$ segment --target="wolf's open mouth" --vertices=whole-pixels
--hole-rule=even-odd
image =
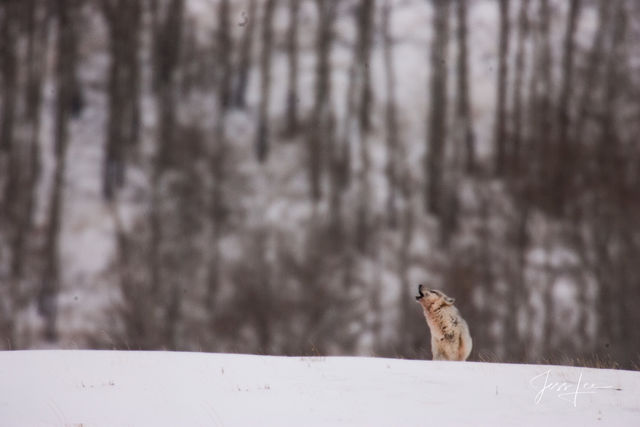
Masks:
[[[422,290],[422,284],[420,284],[418,288],[418,292],[419,294],[420,295],[416,296],[416,300],[419,300],[424,297],[424,294]]]

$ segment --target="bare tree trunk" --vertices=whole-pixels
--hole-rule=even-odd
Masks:
[[[531,73],[529,83],[529,102],[528,111],[530,130],[525,140],[526,144],[521,147],[521,159],[530,158],[526,164],[523,160],[520,166],[523,170],[526,166],[526,186],[531,189],[531,197],[540,205],[547,206],[548,198],[546,192],[548,177],[544,170],[549,158],[549,144],[552,133],[551,96],[553,84],[551,73],[552,62],[549,31],[550,27],[550,8],[548,0],[538,0],[537,20],[532,20],[532,30],[533,40]]]
[[[475,141],[469,96],[469,73],[467,33],[468,35],[468,0],[457,0],[457,34],[458,50],[457,73],[457,95],[456,110],[459,127],[458,133],[459,137],[456,143],[460,147],[464,146],[465,152],[465,157],[464,166],[467,173],[473,173],[475,169]]]
[[[479,284],[482,294],[491,300],[491,298],[496,298],[496,274],[494,270],[495,258],[492,252],[492,247],[494,239],[490,225],[490,219],[494,213],[492,210],[492,204],[489,196],[485,193],[481,193],[479,212],[480,224],[478,231],[479,246],[478,250],[479,270]],[[482,330],[476,330],[474,337],[474,349],[479,356],[483,357],[483,352],[488,350],[499,351],[498,341],[489,327]],[[475,313],[471,313],[481,319],[488,325],[494,325],[496,321],[497,315],[495,307],[485,305]]]
[[[640,206],[640,197],[637,191],[632,200],[622,202],[621,209],[626,210],[622,215],[624,219],[617,222],[617,228],[618,240],[626,256],[617,258],[618,265],[616,269],[620,275],[616,304],[619,308],[620,318],[620,329],[619,348],[615,355],[616,359],[621,360],[621,365],[629,367],[638,362],[636,356],[640,347],[640,332],[636,326],[640,317],[637,306],[640,301],[640,289],[638,285],[640,278],[636,265],[635,260],[640,258],[640,242],[633,237],[639,235],[640,229],[633,213],[625,209],[629,206]]]
[[[125,132],[127,147],[130,151],[139,142],[141,123],[141,92],[142,88],[141,81],[141,66],[139,58],[139,54],[141,47],[141,38],[143,19],[143,5],[139,0],[135,0],[134,4],[129,5],[129,14],[127,21],[131,26],[129,39],[130,43],[126,51],[126,63],[128,66],[128,79],[125,84],[129,97],[129,103],[125,117]]]
[[[610,239],[611,233],[610,226],[612,223],[611,219],[606,217],[602,212],[598,212],[594,220],[593,241],[595,257],[594,264],[594,272],[597,282],[598,287],[597,294],[597,316],[598,316],[596,337],[598,337],[598,344],[609,349],[610,344],[615,340],[615,318],[614,296],[612,291],[614,274],[610,257],[609,248],[611,245]]]
[[[515,72],[513,91],[513,119],[511,133],[512,142],[508,157],[508,162],[507,166],[510,174],[514,177],[520,176],[520,165],[522,142],[524,136],[523,115],[523,96],[524,82],[525,60],[525,42],[529,33],[529,21],[528,17],[530,0],[521,0],[518,21],[518,33],[515,66]]]
[[[155,11],[154,37],[155,65],[156,100],[159,118],[158,133],[158,145],[151,173],[151,197],[149,213],[149,227],[150,231],[148,261],[151,297],[159,299],[162,294],[169,300],[163,302],[165,311],[160,337],[169,348],[175,348],[175,343],[178,319],[180,315],[180,293],[175,293],[176,283],[167,284],[163,269],[164,258],[163,249],[165,232],[161,212],[162,196],[160,186],[164,173],[171,168],[175,168],[178,149],[176,138],[176,101],[177,73],[181,49],[184,6],[184,0],[171,0],[164,10],[160,10],[155,2],[151,4]],[[148,346],[154,346],[153,338],[148,340]],[[169,288],[167,292],[163,293],[165,286]]]
[[[140,0],[101,0],[102,10],[109,27],[111,62],[109,76],[109,112],[107,128],[107,139],[105,143],[105,154],[103,170],[103,194],[106,199],[111,200],[117,188],[124,184],[125,174],[126,151],[135,144],[138,136],[139,120],[139,68],[137,55],[140,43],[139,30],[142,12]]]
[[[117,193],[107,205],[114,225],[115,255],[116,269],[118,276],[119,288],[124,300],[124,306],[122,313],[125,331],[125,342],[134,344],[141,349],[152,348],[147,346],[145,341],[149,339],[148,325],[153,324],[152,312],[156,308],[149,300],[144,288],[135,282],[132,267],[135,263],[132,241],[124,227],[121,215],[118,209]]]
[[[323,128],[323,135],[326,142],[328,159],[328,171],[330,180],[329,197],[329,231],[331,235],[331,243],[333,247],[345,253],[345,233],[343,221],[343,192],[347,185],[348,173],[345,166],[346,156],[344,146],[348,147],[348,140],[339,141],[337,134],[337,121],[331,103],[331,66],[330,59],[334,38],[334,25],[336,17],[336,11],[340,3],[339,1],[318,3],[318,6],[326,9],[318,28],[317,43],[318,55],[316,89],[316,101],[321,101],[326,105],[322,106],[316,105],[315,110],[320,111]],[[322,165],[316,178],[312,176],[311,186],[317,185],[312,182],[317,179],[319,188]],[[322,146],[322,140],[313,141],[313,145]],[[310,159],[310,168],[315,160]],[[321,95],[324,86],[326,94]],[[316,137],[309,135],[310,141]],[[322,79],[319,74],[323,74]],[[322,100],[323,95],[326,99]],[[317,116],[314,120],[318,120]]]
[[[596,180],[604,184],[616,187],[616,181],[621,174],[618,168],[617,159],[620,153],[620,137],[617,124],[618,104],[622,88],[620,80],[625,62],[625,39],[628,22],[624,0],[619,0],[615,5],[614,24],[610,27],[611,35],[611,43],[608,56],[605,63],[604,86],[604,99],[599,117],[601,136],[597,143],[598,165],[598,176]]]
[[[612,11],[615,2],[608,1],[599,3],[598,14],[598,24],[587,58],[585,69],[584,82],[579,97],[577,114],[573,125],[571,137],[576,151],[583,150],[586,146],[583,136],[585,135],[585,126],[590,115],[595,113],[593,104],[594,94],[601,65],[604,61],[604,56],[605,39],[610,27]],[[580,331],[584,343],[589,343],[584,351],[593,351],[594,340],[588,340],[587,327],[586,329],[589,314],[592,310],[587,298],[586,294],[583,290],[578,292],[579,298],[578,325],[581,325]],[[581,228],[576,231],[579,251],[582,255],[583,262],[587,265],[597,264],[588,255],[591,250],[589,242],[585,240],[580,232]],[[600,304],[598,304],[598,336],[603,332],[602,327],[610,319],[603,319],[599,316],[602,314]],[[598,280],[598,287],[601,286],[598,274],[595,275]],[[579,171],[581,176],[585,176],[585,171]],[[598,250],[597,245],[593,250]]]
[[[259,293],[261,296],[261,304],[256,306],[253,302],[250,303],[251,309],[247,310],[248,315],[248,319],[256,333],[257,343],[253,345],[253,351],[264,354],[271,354],[273,339],[276,328],[275,321],[278,316],[274,289],[272,269],[266,255],[269,249],[269,235],[266,230],[262,229],[257,231],[253,237],[252,247],[249,250],[252,255],[254,262],[250,270],[253,274],[247,279],[248,293]]]
[[[368,134],[371,127],[371,115],[370,113],[372,106],[371,68],[370,64],[373,39],[375,3],[367,0],[361,0],[358,7],[357,19],[358,31],[358,39],[357,43],[358,49],[358,71],[360,75],[360,93],[359,116],[359,123],[361,134]]]
[[[2,61],[0,71],[2,79],[2,109],[0,117],[0,154],[3,152],[10,152],[13,144],[13,136],[17,90],[17,75],[16,40],[18,8],[16,2],[6,2],[2,4],[0,11],[0,58]]]
[[[276,0],[266,0],[263,14],[262,27],[262,47],[260,65],[260,75],[261,93],[258,116],[258,122],[256,140],[256,155],[259,162],[264,162],[268,156],[269,150],[270,131],[268,118],[271,89],[271,68],[273,33],[273,17],[276,4]]]
[[[527,345],[522,338],[521,332],[518,327],[521,311],[526,309],[528,303],[525,271],[527,266],[527,252],[529,248],[530,242],[528,227],[530,212],[529,201],[524,197],[519,197],[517,203],[518,214],[517,219],[513,225],[513,241],[515,248],[513,267],[513,273],[510,278],[511,282],[507,291],[507,314],[504,323],[504,337],[503,339],[506,344],[506,351],[507,355],[512,361],[521,362],[525,362],[528,352]],[[532,319],[527,319],[530,323]]]
[[[538,194],[546,206],[548,202],[548,195],[544,193],[545,183],[547,178],[543,173],[545,165],[549,160],[551,155],[550,150],[550,138],[552,134],[553,123],[551,109],[551,94],[553,84],[551,71],[552,63],[550,35],[550,27],[551,13],[549,0],[540,0],[539,19],[538,32],[537,36],[540,40],[538,44],[537,63],[534,74],[539,74],[537,81],[537,86],[533,95],[536,105],[535,117],[538,121],[534,124],[536,137],[534,139],[538,156],[535,173],[541,181],[542,194]]]
[[[289,0],[289,27],[287,37],[288,65],[288,85],[287,94],[286,117],[287,124],[286,127],[288,135],[293,135],[297,133],[299,125],[298,122],[298,69],[299,65],[298,42],[299,12],[301,0]]]
[[[409,270],[411,267],[411,255],[410,250],[412,243],[414,232],[414,225],[415,221],[413,207],[413,190],[409,172],[404,171],[400,180],[400,187],[403,199],[401,229],[401,237],[400,248],[398,254],[398,274],[400,278],[399,307],[400,319],[399,338],[399,346],[402,351],[408,352],[412,350],[410,341],[411,309],[410,305],[412,297],[410,293],[411,285],[409,279]]]
[[[503,175],[505,170],[507,134],[507,107],[506,103],[508,79],[508,61],[510,30],[509,18],[510,14],[509,8],[510,4],[510,0],[499,0],[500,20],[499,51],[499,59],[497,83],[497,101],[495,122],[494,126],[495,132],[494,136],[495,170],[497,175]]]
[[[66,169],[66,159],[68,140],[68,128],[74,88],[77,56],[77,49],[76,16],[79,2],[75,0],[58,0],[56,4],[56,12],[58,28],[57,53],[58,61],[56,75],[57,94],[54,127],[54,147],[55,165],[52,190],[50,195],[48,221],[44,251],[44,267],[41,278],[41,286],[38,298],[39,313],[43,316],[45,324],[44,331],[44,338],[49,341],[57,341],[57,320],[58,306],[57,299],[60,286],[60,279],[59,238],[62,220],[63,204],[64,177]]]
[[[552,169],[554,176],[549,190],[553,193],[552,209],[557,214],[563,214],[569,184],[568,180],[573,173],[573,143],[569,139],[569,133],[572,123],[570,102],[573,95],[574,71],[574,58],[575,44],[574,40],[581,7],[581,0],[571,0],[567,20],[567,25],[564,42],[563,73],[557,110],[558,114],[557,120],[556,145],[557,154],[554,158],[556,163]]]
[[[625,215],[611,209],[610,204],[616,203],[617,193],[624,187],[621,169],[622,136],[619,132],[618,117],[626,64],[626,41],[628,26],[628,13],[625,0],[614,2],[613,25],[609,26],[610,36],[610,46],[605,64],[604,85],[604,97],[599,117],[600,136],[596,141],[596,150],[597,166],[593,180],[599,187],[600,199],[605,201],[603,207],[596,207],[601,211],[600,238],[600,256],[598,260],[604,265],[604,274],[599,283],[598,307],[601,311],[598,324],[600,330],[606,332],[599,337],[609,339],[612,346],[611,353],[614,358],[620,342],[626,337],[624,321],[628,314],[628,307],[625,301],[630,295],[625,290],[625,280],[620,263],[617,259],[620,255],[615,254],[614,247],[621,245],[620,238],[616,238],[616,227]],[[629,233],[627,229],[621,235]]]
[[[606,34],[611,24],[612,7],[615,2],[613,0],[599,3],[598,20],[598,24],[587,59],[586,72],[578,106],[578,112],[573,127],[574,136],[572,138],[576,145],[575,149],[579,150],[581,145],[583,145],[583,138],[585,130],[585,124],[590,114],[593,114],[593,99],[594,91],[593,89],[599,74],[600,67],[603,61]]]
[[[352,161],[352,141],[353,119],[356,113],[357,104],[356,99],[356,92],[358,84],[357,65],[357,49],[354,49],[354,58],[348,69],[348,84],[345,96],[345,106],[346,110],[341,131],[340,142],[342,180],[345,190],[351,184]]]
[[[225,110],[231,105],[231,96],[232,66],[231,57],[233,46],[230,24],[230,7],[229,0],[221,0],[218,9],[218,21],[216,51],[216,59],[219,65],[218,69],[220,74],[217,79],[218,86],[217,90],[221,93],[219,106]]]
[[[42,83],[46,69],[46,64],[43,56],[47,49],[47,45],[49,34],[49,30],[51,6],[49,2],[38,0],[29,0],[29,9],[27,23],[28,32],[29,36],[27,46],[27,86],[25,96],[25,115],[31,131],[31,147],[38,148],[38,133],[40,125],[40,111],[42,100]]]
[[[317,0],[318,11],[320,16],[316,41],[317,59],[316,64],[315,99],[313,113],[313,125],[309,127],[308,142],[308,165],[311,198],[314,202],[319,200],[322,196],[321,184],[324,159],[323,141],[330,136],[326,134],[329,128],[330,110],[330,95],[331,87],[330,74],[331,70],[330,57],[333,35],[333,24],[335,17],[335,1]]]
[[[460,205],[458,195],[462,171],[473,172],[475,161],[475,150],[469,97],[468,76],[467,29],[467,0],[457,0],[457,17],[458,25],[457,29],[458,53],[456,82],[457,86],[457,95],[455,105],[455,119],[456,125],[453,132],[452,157],[449,163],[447,177],[443,184],[441,199],[440,230],[440,243],[444,246],[448,246],[451,237],[457,229]],[[446,157],[443,161],[447,163]]]
[[[14,131],[17,73],[17,11],[15,2],[6,2],[0,5],[0,78],[2,101],[0,115],[0,249],[0,268],[5,268],[3,255],[6,249],[15,249],[10,247],[5,247],[5,241],[13,246],[17,233],[14,229],[16,217],[16,200],[21,192],[20,183],[20,169],[17,146],[14,142]],[[15,299],[18,291],[18,283],[10,276],[7,288],[0,287],[0,331],[8,348],[15,344],[15,321],[16,303]],[[9,262],[13,264],[20,256],[14,251],[8,255],[13,257]],[[0,273],[0,280],[5,275]]]
[[[427,153],[425,165],[425,170],[427,179],[425,200],[427,211],[439,217],[443,214],[443,181],[444,151],[447,135],[447,75],[446,62],[448,54],[449,28],[448,24],[450,0],[432,0],[434,11],[433,25],[434,29],[434,34],[431,51],[431,81],[430,85],[431,101],[428,123]]]
[[[8,317],[0,316],[0,321],[5,324],[4,336],[12,345],[17,346],[14,326],[19,311],[28,303],[30,298],[21,285],[29,270],[28,236],[31,229],[34,212],[37,182],[40,172],[40,150],[39,146],[40,112],[42,94],[41,90],[44,71],[44,56],[49,24],[49,7],[43,2],[36,0],[28,0],[24,15],[27,44],[25,62],[26,84],[24,96],[25,113],[24,124],[27,131],[20,144],[11,144],[11,151],[6,155],[10,166],[6,169],[9,174],[2,205],[7,209],[0,212],[0,238],[6,237],[10,246],[9,285],[8,294],[3,297]],[[3,229],[8,235],[4,236]]]
[[[176,119],[175,115],[176,99],[176,74],[180,57],[182,34],[182,24],[184,9],[184,0],[171,0],[161,18],[159,25],[154,34],[155,51],[157,52],[155,68],[159,104],[159,119],[160,135],[159,159],[161,170],[172,165],[176,156],[174,152],[177,148],[175,144],[175,137]]]
[[[235,96],[232,92],[227,92],[226,87],[219,86],[218,90],[217,103],[214,131],[214,146],[209,154],[209,163],[213,181],[209,199],[207,200],[209,212],[210,240],[207,267],[207,297],[206,305],[211,311],[211,320],[215,319],[216,313],[214,309],[220,284],[222,261],[220,250],[220,240],[222,233],[224,214],[224,194],[223,190],[226,177],[225,170],[227,155],[226,126],[227,113],[233,102],[231,98]],[[219,12],[227,15],[220,22],[219,50],[221,54],[227,57],[223,62],[223,71],[226,77],[219,79],[222,85],[230,85],[233,78],[231,64],[231,46],[229,22],[229,5]]]
[[[6,219],[11,219],[11,211],[18,188],[19,182],[19,168],[16,162],[16,145],[13,140],[14,136],[15,106],[17,95],[17,36],[17,11],[15,3],[9,2],[0,5],[0,58],[1,62],[0,69],[2,104],[2,109],[0,113],[0,168],[2,168],[2,175],[0,175],[0,184],[5,184],[0,189],[0,221],[2,226]],[[8,220],[7,230],[11,228],[11,224]],[[4,227],[0,231],[4,231]]]
[[[329,111],[325,131],[328,150],[330,182],[329,207],[330,224],[329,227],[333,237],[331,240],[338,248],[343,248],[344,239],[343,210],[343,190],[345,186],[343,170],[344,160],[338,141],[336,129],[336,119],[333,111]]]
[[[233,91],[232,95],[234,108],[245,108],[246,104],[245,96],[248,82],[249,72],[251,65],[253,41],[256,24],[256,0],[248,0],[248,7],[243,24],[244,32],[240,45],[239,62],[235,74],[235,78],[233,82]]]
[[[594,311],[591,305],[590,299],[587,290],[588,282],[587,278],[592,274],[589,270],[589,258],[585,236],[583,232],[583,221],[580,215],[575,215],[573,219],[573,225],[570,231],[570,239],[582,266],[584,266],[583,272],[580,276],[580,284],[581,288],[578,292],[577,303],[577,314],[578,336],[579,342],[578,349],[583,352],[593,352],[593,337],[590,336],[588,324],[589,318]]]
[[[372,95],[370,66],[375,8],[375,3],[367,0],[361,0],[358,6],[357,15],[358,34],[357,47],[357,72],[359,76],[359,90],[358,127],[359,143],[360,165],[358,172],[358,179],[359,185],[356,212],[356,227],[355,236],[356,246],[361,253],[365,253],[368,249],[368,243],[371,224],[369,205],[371,197],[370,178],[370,152],[368,138],[371,126],[371,113]]]
[[[390,23],[392,11],[392,7],[390,1],[386,0],[384,4],[382,22],[382,27],[384,47],[384,64],[387,98],[385,111],[387,159],[386,172],[389,189],[387,199],[387,218],[389,226],[393,228],[397,227],[398,217],[397,199],[398,195],[398,175],[400,167],[399,151],[397,147],[400,143],[399,138],[395,91],[396,87],[396,78],[393,60],[393,46],[394,42],[391,33]]]

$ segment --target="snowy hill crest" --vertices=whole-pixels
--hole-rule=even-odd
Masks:
[[[64,425],[105,426],[131,425],[136,426],[250,426],[322,425],[403,426],[436,425],[440,426],[541,425],[551,426],[588,425],[637,426],[640,422],[640,376],[638,372],[554,366],[420,361],[373,358],[338,357],[310,358],[191,353],[97,351],[22,351],[0,353],[0,424],[6,426]]]

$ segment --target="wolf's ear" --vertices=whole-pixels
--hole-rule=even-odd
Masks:
[[[455,303],[455,299],[450,297],[445,297],[444,300],[445,304],[448,305],[453,305]]]

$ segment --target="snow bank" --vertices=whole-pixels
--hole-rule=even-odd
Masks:
[[[265,426],[357,425],[406,426],[414,425],[453,426],[543,425],[548,426],[589,425],[640,426],[640,372],[554,366],[418,361],[371,358],[299,358],[192,353],[98,351],[17,351],[0,353],[0,426],[76,425],[91,426],[231,426],[242,425]]]

